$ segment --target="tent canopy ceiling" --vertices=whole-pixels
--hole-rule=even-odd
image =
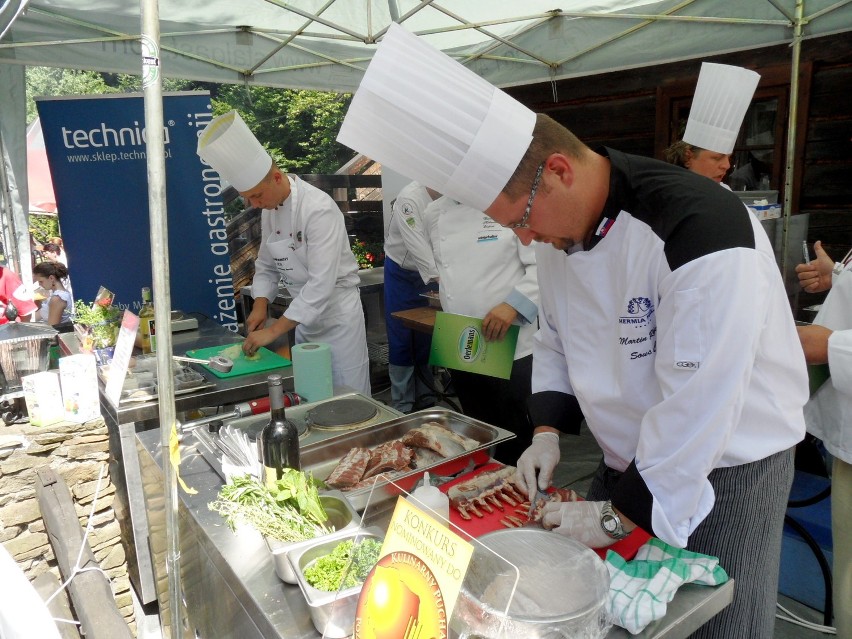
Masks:
[[[519,85],[639,67],[791,42],[797,0],[572,0],[570,12],[555,8],[552,0],[304,0],[159,0],[162,69],[165,76],[208,81],[344,91],[355,90],[374,50],[391,21],[397,21],[498,86]],[[4,0],[0,15],[0,62],[90,69],[111,72],[140,73],[140,3],[122,0]],[[810,38],[852,29],[852,0],[804,0],[804,36]]]

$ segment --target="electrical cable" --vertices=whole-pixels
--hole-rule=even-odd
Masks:
[[[825,634],[836,635],[836,630],[834,627],[811,622],[800,617],[777,602],[776,604],[779,609],[790,617],[786,617],[776,612],[776,618],[783,621]]]

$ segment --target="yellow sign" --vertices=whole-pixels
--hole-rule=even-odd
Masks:
[[[381,557],[363,586],[357,607],[354,630],[354,639],[447,639],[449,621],[473,551],[472,545],[448,529],[443,523],[414,506],[406,498],[399,498],[382,547]]]

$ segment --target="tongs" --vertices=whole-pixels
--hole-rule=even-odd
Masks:
[[[234,362],[230,358],[220,355],[216,355],[208,359],[204,359],[172,355],[173,359],[180,361],[184,361],[202,364],[212,369],[225,373],[230,372],[234,366]]]

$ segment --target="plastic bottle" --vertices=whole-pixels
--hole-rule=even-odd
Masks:
[[[410,496],[413,504],[432,516],[438,518],[441,523],[449,520],[449,497],[437,487],[430,484],[430,475],[426,471],[423,478],[423,485],[417,488]],[[436,517],[437,513],[440,517]]]
[[[300,469],[299,435],[297,426],[285,416],[283,385],[283,378],[279,375],[269,375],[268,380],[270,403],[270,419],[261,432],[261,445],[263,469],[263,479],[267,486],[274,486],[275,482],[282,477],[284,468]]]

